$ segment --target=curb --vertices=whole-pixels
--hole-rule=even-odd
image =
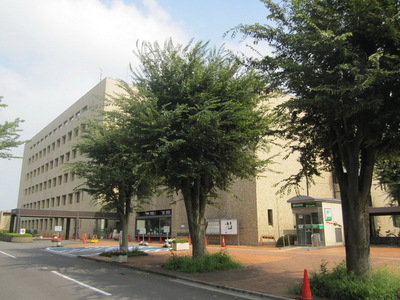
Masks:
[[[194,283],[224,290],[231,291],[239,293],[246,295],[250,295],[268,299],[273,300],[291,300],[291,298],[282,297],[248,290],[231,287],[193,279],[182,276],[174,275],[156,271],[148,269],[135,266],[110,262],[93,257],[83,256],[77,256],[77,257],[90,260],[97,261],[95,262],[111,263],[122,267],[134,269],[140,271],[149,273],[163,276],[178,280],[180,280]]]

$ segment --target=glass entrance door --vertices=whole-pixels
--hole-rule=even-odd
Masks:
[[[323,229],[321,229],[319,225],[320,223],[318,212],[314,212],[310,213],[296,213],[296,221],[298,241],[301,245],[312,245],[312,235],[318,233],[323,237]]]

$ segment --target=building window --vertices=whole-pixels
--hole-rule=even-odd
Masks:
[[[164,229],[167,225],[170,229],[169,235],[171,231],[171,218],[172,210],[159,210],[157,211],[151,211],[139,212],[136,219],[136,234],[139,234],[142,228],[146,230],[146,235],[153,235],[158,236],[163,235],[167,235]]]
[[[393,226],[396,227],[400,227],[400,215],[394,215],[392,216],[393,222]]]
[[[268,219],[268,224],[269,226],[273,226],[273,211],[272,209],[268,209],[267,213]]]
[[[76,192],[75,195],[76,203],[80,203],[80,195],[81,197],[80,192]]]

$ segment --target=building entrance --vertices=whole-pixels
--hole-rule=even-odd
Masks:
[[[296,213],[296,224],[298,240],[299,244],[304,245],[312,245],[312,237],[317,237],[317,233],[319,236],[319,241],[324,241],[324,232],[322,223],[321,218],[317,211],[312,213]]]

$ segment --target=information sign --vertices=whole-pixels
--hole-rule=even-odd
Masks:
[[[224,235],[236,235],[238,234],[237,225],[237,219],[221,219],[221,223],[220,221],[221,227],[221,234]]]

